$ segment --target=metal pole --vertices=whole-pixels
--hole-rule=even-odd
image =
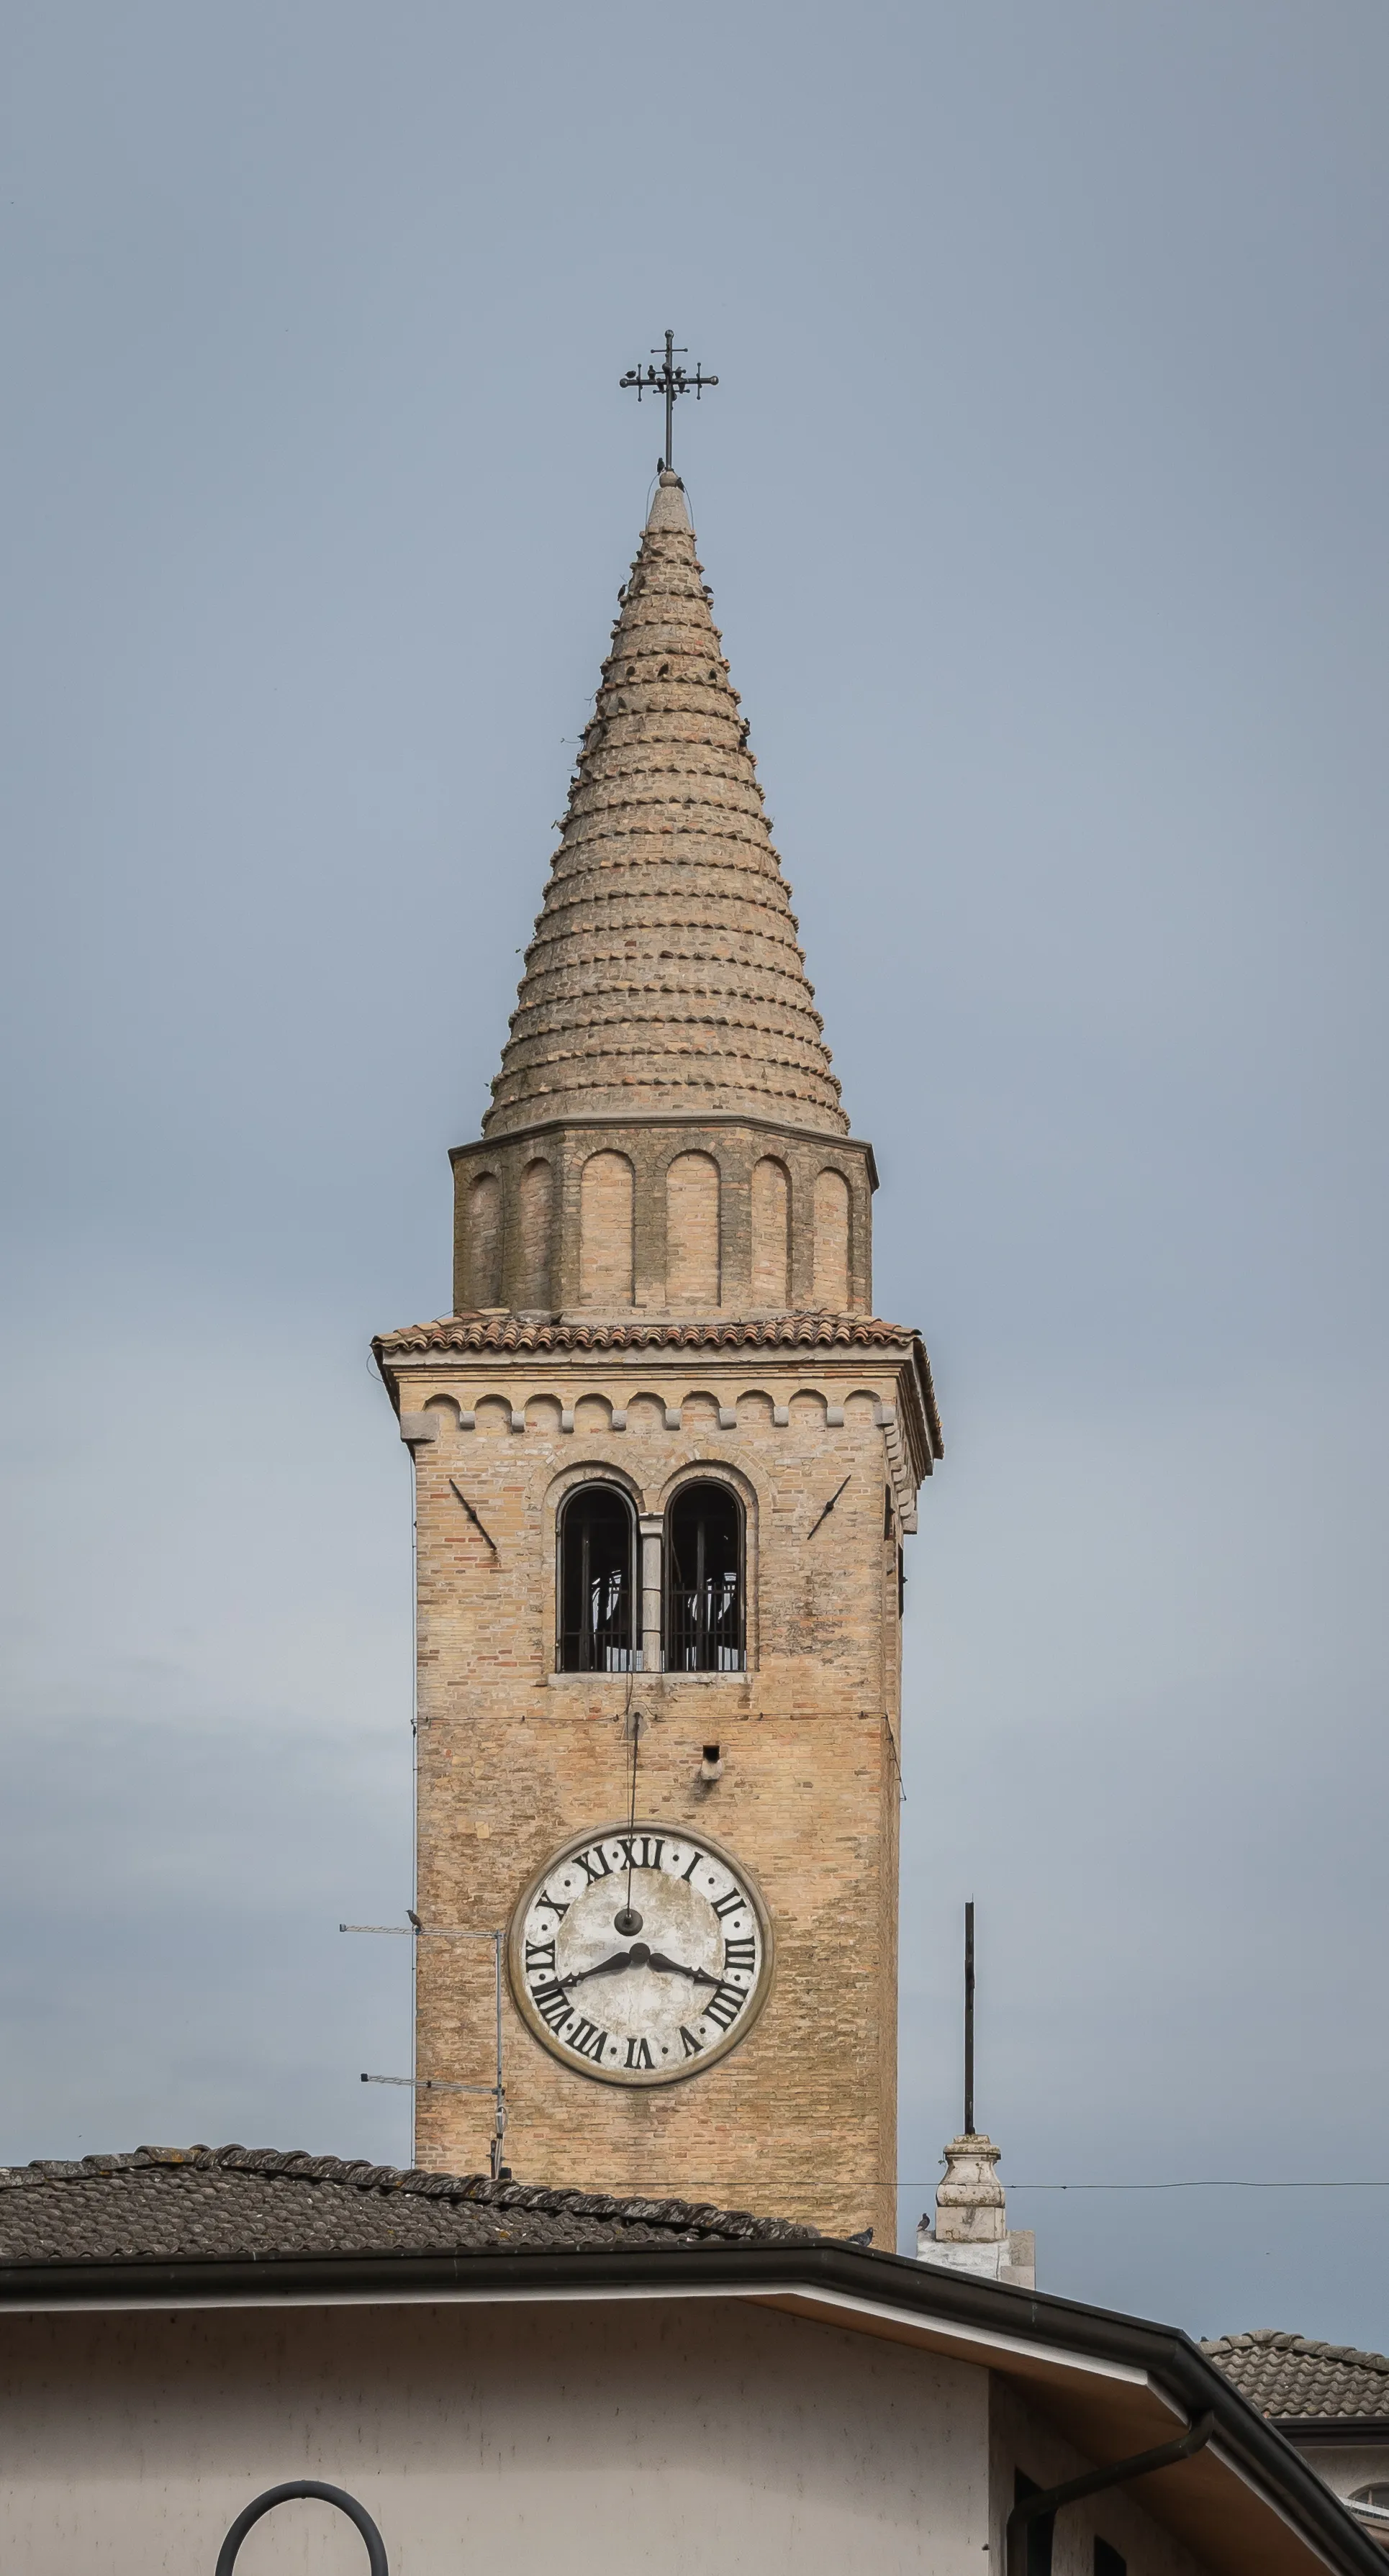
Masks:
[[[968,2136],[975,2134],[974,2030],[975,2008],[975,1901],[969,1900],[965,1907],[965,2015],[964,2038],[964,2134]]]
[[[505,2107],[503,2083],[502,2000],[502,1933],[499,1929],[494,1935],[496,1984],[495,1993],[496,2027],[496,2076],[494,2133],[490,2158],[492,2177],[495,2181],[501,2177],[505,2129]]]
[[[673,357],[673,329],[667,329],[665,336],[665,399],[666,413],[665,470],[672,471],[674,384]]]

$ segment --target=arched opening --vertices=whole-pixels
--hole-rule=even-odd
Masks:
[[[700,1151],[678,1155],[669,1166],[666,1181],[667,1215],[667,1256],[666,1301],[668,1306],[718,1307],[720,1296],[720,1168],[713,1157]]]
[[[618,1488],[606,1482],[580,1486],[567,1497],[561,1510],[558,1547],[557,1667],[560,1671],[627,1672],[635,1669],[637,1638],[635,1521],[630,1503]]]
[[[790,1304],[789,1248],[790,1184],[786,1167],[777,1158],[767,1157],[755,1164],[751,1179],[752,1285],[754,1307],[783,1311]]]
[[[828,1166],[817,1175],[814,1190],[814,1302],[818,1311],[840,1314],[849,1311],[850,1197],[847,1181],[837,1169]]]
[[[469,1306],[476,1308],[498,1307],[501,1300],[501,1185],[497,1174],[485,1173],[473,1180],[467,1198],[467,1229],[465,1253]]]
[[[737,1495],[722,1482],[704,1481],[683,1485],[672,1500],[667,1516],[665,1669],[669,1672],[735,1672],[745,1669],[744,1515]]]
[[[632,1306],[634,1289],[634,1168],[625,1155],[606,1149],[591,1155],[583,1167],[580,1185],[580,1256],[579,1303],[621,1308]]]
[[[552,1167],[548,1161],[538,1157],[527,1164],[522,1172],[519,1187],[520,1281],[517,1303],[529,1310],[547,1310],[551,1301],[551,1259],[550,1254],[553,1183]]]

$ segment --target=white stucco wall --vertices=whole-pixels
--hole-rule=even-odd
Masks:
[[[1358,2490],[1371,2485],[1389,2486],[1389,2442],[1382,2440],[1358,2445],[1327,2444],[1317,2441],[1295,2444],[1306,2462],[1340,2498],[1346,2499]]]
[[[379,2520],[395,2576],[621,2576],[624,2567],[673,2576],[981,2576],[988,2563],[989,2378],[983,2370],[733,2302],[638,2301],[577,2305],[182,2312],[0,2320],[0,2567],[33,2576],[209,2576],[231,2518],[258,2490],[291,2477],[319,2477],[352,2490]],[[367,2558],[358,2534],[326,2506],[298,2503],[277,2509],[245,2542],[236,2576],[363,2576]]]

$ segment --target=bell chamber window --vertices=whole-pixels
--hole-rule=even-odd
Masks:
[[[745,1669],[744,1515],[737,1495],[725,1484],[703,1480],[682,1486],[668,1509],[666,1537],[666,1612],[665,1667],[668,1673],[739,1672]]]
[[[637,1666],[636,1580],[636,1535],[633,1511],[625,1495],[611,1484],[597,1483],[580,1487],[568,1496],[561,1511],[558,1552],[558,1610],[557,1665],[560,1672],[631,1672]]]

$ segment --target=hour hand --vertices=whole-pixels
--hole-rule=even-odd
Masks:
[[[562,1987],[570,1987],[589,1978],[620,1972],[632,1964],[632,1952],[624,1950],[614,1954],[604,1961],[586,1970],[572,1972],[557,1981]]]

